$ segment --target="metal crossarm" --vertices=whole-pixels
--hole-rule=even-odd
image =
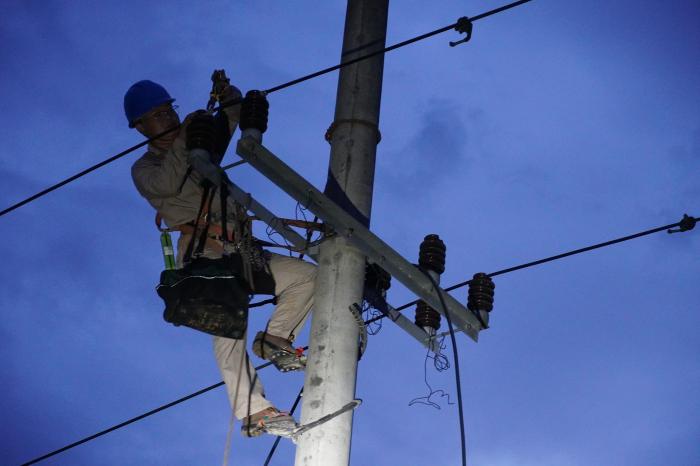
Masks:
[[[379,265],[429,305],[444,315],[445,313],[437,290],[441,293],[453,324],[476,341],[482,326],[476,317],[455,299],[442,289],[436,289],[428,278],[417,268],[394,250],[302,177],[267,149],[252,138],[247,137],[239,140],[237,147],[237,153],[262,174],[332,227],[337,234],[346,238],[365,254],[369,261]]]
[[[386,302],[384,306],[380,311],[385,315],[393,322],[400,327],[421,344],[431,351],[437,353],[439,349],[439,343],[441,335],[438,337],[434,336],[432,337],[424,330],[399,311]]]
[[[229,180],[228,184],[229,192],[229,196],[247,209],[255,214],[259,219],[267,224],[292,244],[301,250],[305,245],[305,240],[297,233],[286,226],[283,222],[264,206],[258,202],[248,193],[244,191],[234,183]],[[431,339],[429,335],[422,329],[401,313],[393,308],[390,304],[384,302],[381,310],[389,319],[400,327],[417,340],[420,344],[434,352],[434,346],[435,338]],[[307,254],[315,260],[317,257],[317,251],[313,251],[307,250]]]

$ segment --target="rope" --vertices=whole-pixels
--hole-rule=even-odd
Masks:
[[[224,455],[222,465],[227,466],[229,465],[229,459],[231,447],[232,436],[234,427],[235,419],[235,412],[232,408],[228,429],[224,451]]]

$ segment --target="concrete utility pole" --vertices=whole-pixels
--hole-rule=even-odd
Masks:
[[[337,237],[326,241],[321,245],[302,409],[301,423],[305,424],[339,409],[354,398],[355,392],[358,350],[358,326],[349,309],[351,305],[362,301],[365,270],[365,256],[344,238]],[[331,148],[330,171],[325,193],[368,226],[371,212],[376,149],[379,137],[378,127],[384,56],[380,55],[340,70],[334,123],[331,133]],[[345,466],[349,464],[352,423],[352,412],[348,412],[300,436],[296,453],[295,466]],[[341,62],[385,47],[388,0],[348,0]]]

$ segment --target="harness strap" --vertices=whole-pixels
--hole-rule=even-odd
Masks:
[[[192,256],[196,236],[197,228],[203,216],[204,209],[206,205],[209,192],[209,186],[206,186],[203,191],[202,199],[201,200],[200,205],[196,219],[194,223],[194,230],[192,236],[187,248],[183,259],[183,263],[188,263]]]
[[[219,188],[220,192],[221,212],[221,233],[220,235],[224,243],[228,242],[229,236],[227,230],[227,202],[228,189],[226,183],[222,183]]]
[[[158,230],[162,232],[167,232],[171,231],[171,229],[162,227],[162,217],[159,212],[156,212],[155,219],[155,223]]]
[[[214,196],[215,191],[213,190],[209,193],[205,193],[205,195],[208,199],[202,218],[204,222],[203,228],[199,237],[197,247],[194,255],[198,257],[203,254],[208,233],[210,227],[210,223],[208,220],[208,214],[211,209],[211,206],[213,202]]]

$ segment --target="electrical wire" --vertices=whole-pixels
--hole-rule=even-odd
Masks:
[[[503,274],[548,262],[595,249],[652,234],[665,230],[671,232],[672,228],[681,227],[682,231],[687,231],[693,227],[688,224],[694,225],[698,218],[684,216],[684,220],[676,223],[648,230],[631,235],[553,256],[495,272],[489,275],[490,277]],[[220,382],[179,399],[128,420],[90,436],[28,462],[21,466],[30,465],[82,444],[135,422],[207,392],[224,384],[224,382]],[[469,284],[470,280],[446,288],[444,291],[451,291]],[[398,311],[403,310],[416,304],[418,300],[394,308]],[[384,315],[365,321],[365,326],[381,320]],[[256,370],[260,370],[272,364],[268,362],[256,367]],[[455,334],[450,327],[450,333],[453,338]],[[451,319],[447,323],[451,328]],[[444,298],[439,294],[442,303]]]
[[[188,400],[224,385],[223,381],[204,388],[172,402],[166,404],[104,430],[58,449],[22,464],[22,466],[26,466],[34,464],[68,450],[87,442],[150,416]],[[261,368],[272,363],[262,364]]]
[[[445,32],[454,29],[460,22],[456,22],[449,25],[373,52],[315,72],[263,91],[267,95],[320,76],[332,72],[378,55],[383,54]],[[95,170],[113,162],[163,136],[177,130],[179,125],[160,133],[153,137],[131,147],[62,181],[55,184],[5,209],[0,212],[1,217],[21,207],[86,175]],[[520,0],[475,16],[469,19],[472,23],[479,20],[532,1],[533,0]],[[237,98],[212,110],[215,111],[241,103],[243,98]]]
[[[559,254],[542,259],[526,263],[487,274],[490,277],[501,275],[550,262],[586,252],[627,241],[660,232],[665,230],[670,233],[679,231],[680,230],[672,231],[670,230],[676,227],[681,227],[681,231],[687,231],[693,228],[698,218],[685,215],[682,221],[671,224],[647,230],[637,233],[615,239]],[[443,290],[448,292],[463,287],[471,283],[471,279],[455,284]],[[421,300],[415,300],[394,309],[397,311],[404,310],[418,303]],[[387,317],[383,315],[381,315],[364,323],[369,324]]]
[[[416,404],[421,404],[429,406],[439,410],[442,409],[440,405],[431,399],[433,396],[438,395],[442,398],[447,398],[447,404],[452,405],[455,403],[451,401],[449,394],[445,391],[440,389],[434,390],[428,381],[428,372],[427,365],[429,360],[433,360],[435,367],[440,367],[439,372],[449,368],[449,363],[443,354],[437,353],[433,356],[430,356],[430,350],[427,350],[424,362],[424,382],[429,391],[428,395],[412,399],[408,404],[408,406],[412,406]],[[441,361],[438,365],[438,357],[442,358]],[[446,363],[446,366],[441,365]]]
[[[380,315],[383,315],[381,311],[373,307],[367,300],[363,300],[362,307],[362,312],[365,320],[368,321]],[[378,321],[370,324],[366,324],[367,330],[368,335],[377,335],[381,330],[383,325],[382,321]]]
[[[342,68],[373,57],[378,55],[387,53],[394,50],[451,30],[455,29],[459,22],[454,23],[432,31],[398,43],[353,59],[338,64],[293,80],[264,91],[265,93],[269,94],[303,82]],[[533,0],[520,0],[486,12],[470,18],[469,19],[472,23],[479,20],[510,9],[531,1]]]
[[[245,160],[240,160],[238,161],[237,161],[222,167],[223,170],[227,170],[246,163],[248,162]]]
[[[282,437],[278,436],[272,446],[265,461],[263,466],[268,466],[271,460]],[[290,411],[290,415],[293,415],[301,399],[303,392],[303,383]]]
[[[166,404],[101,431],[39,457],[22,464],[21,466],[28,466],[53,456],[114,431],[131,424],[181,403],[222,386],[226,383],[221,381]],[[256,367],[255,370],[259,371],[273,364],[271,360]],[[306,346],[304,350],[309,349]]]
[[[272,227],[268,225],[265,231],[267,236],[271,243],[273,243],[277,247],[287,249],[289,257],[293,257],[293,247],[288,241],[285,236],[282,235]],[[277,242],[274,237],[275,235],[280,236],[284,242],[284,244]]]
[[[669,231],[676,227],[687,228],[681,231],[689,231],[687,219],[691,219],[692,224],[698,220],[694,217],[685,217],[682,221],[631,235],[553,256],[495,272],[489,275],[490,277],[503,274],[548,262],[595,249],[652,234],[665,230]],[[29,465],[50,457],[111,432],[183,402],[223,385],[224,381],[205,388],[179,399],[92,435],[22,465],[23,466]],[[445,288],[445,291],[451,291],[469,284],[470,280]],[[419,300],[415,300],[395,308],[398,312],[416,304]],[[365,325],[369,325],[384,318],[384,315],[365,321]],[[256,367],[256,370],[260,370],[272,364],[268,362]],[[451,328],[450,335],[455,336]],[[452,322],[448,320],[448,326]]]
[[[80,172],[33,195],[1,211],[0,212],[0,217],[29,203],[39,198],[72,182],[85,175],[119,159],[124,156],[154,141],[159,138],[172,132],[178,129],[179,126],[171,128],[160,133],[153,137],[135,145],[117,154]]]
[[[443,372],[450,368],[450,364],[448,358],[441,351],[445,349],[444,338],[446,337],[437,335],[433,338],[438,339],[436,346],[437,346],[437,350],[431,358],[433,360],[435,369],[439,372]]]
[[[461,380],[459,366],[459,361],[455,334],[448,309],[441,290],[437,282],[429,273],[425,273],[431,282],[437,293],[441,303],[447,322],[452,344],[455,375],[458,405],[459,420],[461,439],[461,444],[462,466],[467,466],[466,455],[466,437],[464,424],[463,403],[462,399]]]

